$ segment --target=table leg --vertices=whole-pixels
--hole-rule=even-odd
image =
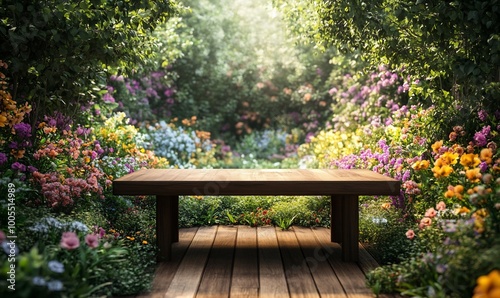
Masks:
[[[165,260],[167,261],[171,259],[171,247],[173,242],[178,242],[179,237],[178,234],[178,196],[156,196],[156,230],[157,244],[159,249],[158,260],[161,261]]]
[[[342,239],[342,228],[343,212],[342,208],[343,204],[343,196],[331,196],[331,206],[330,210],[331,222],[331,242],[341,243]]]
[[[350,261],[357,262],[359,259],[359,249],[358,245],[359,239],[359,217],[358,196],[352,195],[335,195],[331,197],[331,241],[334,242],[341,243],[342,247],[342,257],[344,261]]]

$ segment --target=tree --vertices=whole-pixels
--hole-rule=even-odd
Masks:
[[[153,54],[154,40],[150,32],[159,24],[163,22],[173,13],[175,6],[174,1],[152,0],[133,1],[123,0],[85,0],[77,1],[55,0],[0,0],[0,57],[10,65],[8,76],[12,79],[12,94],[14,100],[29,102],[33,108],[31,116],[33,123],[42,116],[57,111],[67,114],[74,114],[79,112],[82,105],[89,105],[99,90],[98,85],[104,82],[109,70],[131,72],[138,63]]]
[[[471,113],[483,108],[492,112],[498,107],[500,92],[500,3],[496,0],[484,0],[440,1],[420,0],[413,1],[389,0],[364,1],[358,0],[298,1],[275,0],[275,4],[286,8],[288,16],[293,20],[299,16],[303,18],[303,25],[298,27],[299,33],[307,35],[326,48],[333,46],[345,53],[360,52],[362,59],[370,63],[372,67],[385,64],[394,69],[406,68],[406,72],[421,80],[420,86],[411,90],[414,99],[438,106],[437,110],[447,114],[448,118],[455,116],[457,121],[469,122]],[[458,108],[450,110],[450,106]],[[438,118],[444,119],[441,114]]]

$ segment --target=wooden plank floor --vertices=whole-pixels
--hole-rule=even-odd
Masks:
[[[341,249],[339,245],[330,242],[330,230],[325,228],[307,228],[294,226],[287,232],[271,226],[253,228],[246,226],[210,226],[210,227],[180,229],[179,242],[173,245],[172,261],[159,263],[151,292],[136,297],[292,297],[375,297],[365,283],[365,273],[379,265],[360,245],[360,264],[341,261]]]

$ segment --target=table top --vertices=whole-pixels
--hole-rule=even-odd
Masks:
[[[307,195],[398,195],[400,190],[400,181],[369,170],[355,169],[344,170],[338,169],[145,169],[127,175],[113,181],[113,193],[119,195],[162,195],[166,196],[175,195]]]

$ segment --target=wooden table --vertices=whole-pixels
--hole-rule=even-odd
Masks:
[[[368,170],[288,169],[145,169],[127,175],[113,181],[113,194],[118,195],[155,195],[157,204],[156,215],[157,243],[160,251],[159,258],[169,260],[171,253],[171,244],[178,241],[178,209],[179,195],[201,195],[206,196],[229,195],[327,195],[331,196],[331,241],[341,243],[343,259],[347,261],[358,261],[359,222],[358,205],[358,195],[398,195],[400,190],[400,181],[391,178]]]

